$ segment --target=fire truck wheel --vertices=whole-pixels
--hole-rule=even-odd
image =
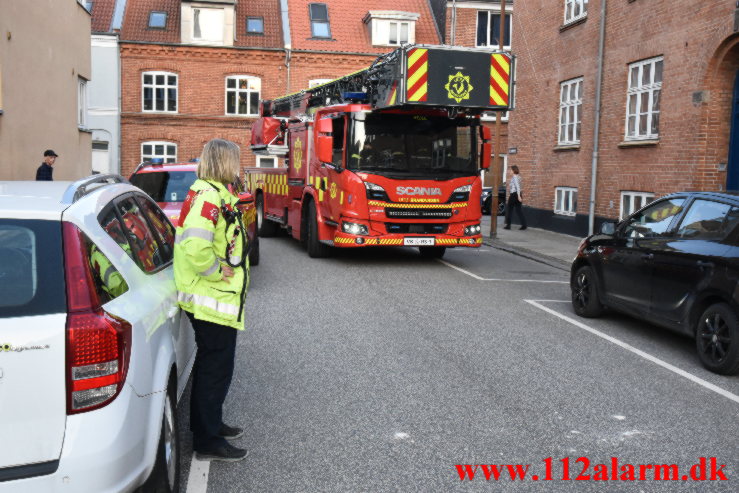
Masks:
[[[426,258],[432,259],[441,258],[445,255],[446,247],[419,247],[419,250],[421,257]]]
[[[259,238],[255,236],[251,249],[249,253],[249,263],[250,267],[253,266],[258,266],[260,257],[259,244]]]
[[[267,219],[264,214],[264,197],[260,192],[257,196],[256,203],[257,220],[258,236],[265,237],[272,237],[277,233],[278,225]]]
[[[311,258],[323,258],[330,255],[330,247],[320,242],[318,236],[318,230],[317,217],[315,205],[311,200],[308,205],[308,226],[307,249],[308,253]]]

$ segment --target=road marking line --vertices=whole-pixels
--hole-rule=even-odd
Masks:
[[[692,374],[666,362],[652,355],[634,347],[629,344],[590,327],[577,320],[557,312],[540,304],[535,300],[523,300],[538,308],[572,324],[584,330],[615,344],[683,377],[735,402],[739,404],[739,396],[717,386]]]
[[[210,461],[201,461],[196,459],[193,452],[188,479],[186,493],[203,493],[207,492],[208,479],[209,473]]]
[[[441,263],[461,272],[469,276],[481,281],[515,282],[549,283],[560,284],[569,284],[569,281],[544,280],[524,279],[513,279],[491,278],[483,278],[477,275],[459,267],[440,259],[436,259]]]

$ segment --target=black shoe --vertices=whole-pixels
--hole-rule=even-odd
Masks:
[[[525,226],[523,226],[518,229],[522,230],[526,230],[528,228]]]
[[[225,424],[222,424],[218,434],[219,436],[228,440],[233,440],[239,438],[243,436],[244,432],[242,428],[235,427],[231,427]]]
[[[226,442],[224,445],[215,449],[200,451],[195,451],[195,459],[203,461],[215,461],[213,460],[232,462],[243,460],[248,454],[247,450],[238,448],[233,446]]]
[[[505,225],[503,229],[510,230],[511,228],[508,224],[506,227]]]

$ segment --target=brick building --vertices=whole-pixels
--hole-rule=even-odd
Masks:
[[[512,42],[518,55],[516,109],[510,116],[509,148],[517,150],[508,160],[522,169],[527,218],[532,225],[583,236],[602,220],[622,217],[654,198],[674,191],[739,189],[739,138],[730,138],[736,113],[732,110],[739,65],[739,40],[735,18],[736,2],[726,0],[696,3],[685,0],[590,0],[559,0],[529,4],[517,10],[513,22]],[[597,102],[601,26],[604,34],[600,106]],[[598,133],[596,129],[597,109],[600,113]],[[591,195],[593,175],[596,185]]]
[[[324,0],[320,4],[303,0],[115,0],[125,3],[120,39],[121,75],[121,173],[127,175],[144,159],[161,156],[167,161],[185,161],[199,156],[205,142],[216,137],[232,140],[242,147],[242,166],[275,166],[276,158],[255,156],[248,150],[251,126],[258,113],[258,100],[274,98],[354,71],[369,65],[378,56],[405,42],[438,44],[442,39],[428,0],[365,0],[360,8],[340,0]]]

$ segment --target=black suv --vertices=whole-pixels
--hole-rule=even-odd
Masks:
[[[735,374],[739,371],[739,205],[739,193],[686,192],[673,194],[655,201],[618,223],[602,223],[600,232],[583,240],[571,268],[572,303],[577,314],[586,317],[598,317],[605,307],[614,309],[677,331],[695,338],[698,355],[703,365],[714,373]]]

